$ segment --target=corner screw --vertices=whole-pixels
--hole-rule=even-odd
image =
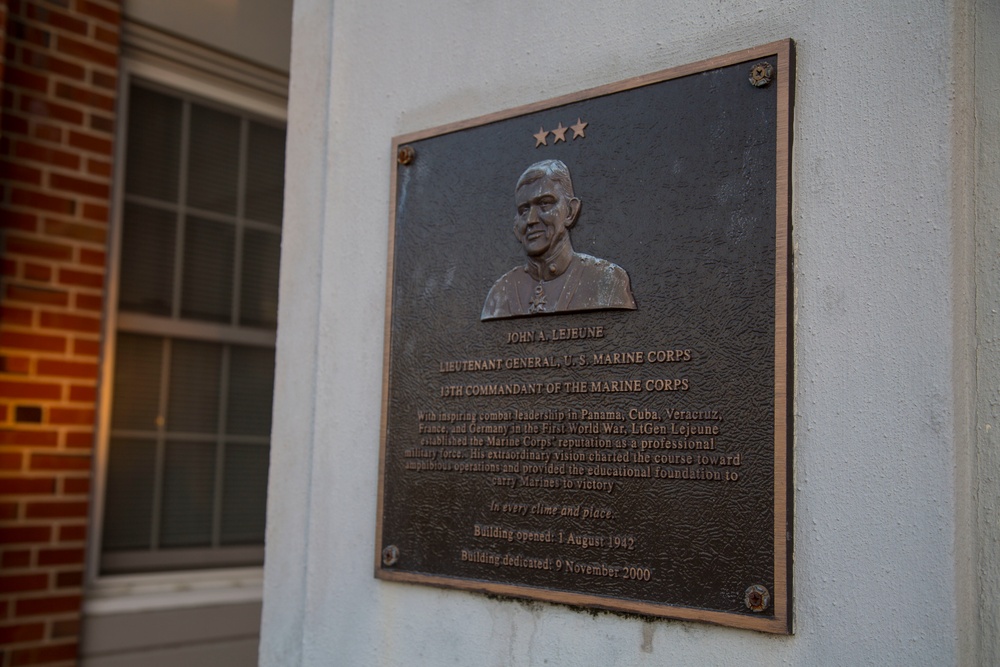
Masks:
[[[392,567],[397,563],[399,558],[399,549],[394,545],[390,545],[383,549],[382,554],[382,562],[385,567]]]
[[[398,163],[405,166],[411,164],[415,158],[415,151],[412,146],[403,146],[398,149],[397,158]]]
[[[747,608],[756,613],[764,612],[769,607],[770,601],[770,594],[767,588],[759,584],[755,584],[746,589],[744,601]]]
[[[749,78],[750,83],[756,87],[763,87],[769,84],[773,77],[773,68],[771,64],[767,62],[762,62],[751,68]]]

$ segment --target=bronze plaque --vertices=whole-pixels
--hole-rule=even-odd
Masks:
[[[789,160],[792,65],[791,41],[784,41],[394,140],[391,225],[376,577],[783,633],[790,632],[791,497],[790,493]]]

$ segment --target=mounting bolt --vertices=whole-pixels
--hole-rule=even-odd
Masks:
[[[408,165],[412,163],[415,158],[415,151],[412,146],[408,146],[399,147],[397,154],[397,160],[400,165]]]
[[[397,563],[399,558],[399,549],[394,545],[389,545],[382,550],[382,562],[385,567],[392,567]]]
[[[746,589],[744,601],[747,608],[756,613],[764,612],[769,607],[770,601],[770,594],[767,588],[759,584],[755,584]]]
[[[771,64],[767,62],[762,62],[752,67],[750,71],[749,78],[750,83],[756,87],[763,87],[769,84],[773,77],[773,68]]]

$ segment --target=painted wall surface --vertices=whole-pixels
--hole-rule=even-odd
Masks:
[[[977,614],[972,478],[974,391],[971,357],[975,317],[971,304],[973,229],[958,200],[965,197],[970,166],[961,120],[970,109],[955,92],[971,70],[970,8],[962,3],[772,0],[749,3],[640,0],[628,3],[441,0],[433,3],[297,0],[294,13],[287,186],[261,661],[263,665],[467,665],[959,664],[974,661]],[[373,577],[388,219],[392,137],[784,38],[797,40],[793,152],[795,396],[795,636],[781,637],[675,621],[653,621],[376,581]]]
[[[976,167],[974,199],[976,225],[977,363],[978,398],[977,411],[978,446],[975,464],[978,485],[977,548],[980,600],[980,654],[1000,658],[1000,309],[997,305],[1000,301],[1000,107],[997,103],[1000,91],[1000,4],[986,0],[977,3],[975,34],[975,152]]]
[[[132,19],[239,56],[284,72],[288,72],[290,51],[292,0],[125,0],[125,15]]]

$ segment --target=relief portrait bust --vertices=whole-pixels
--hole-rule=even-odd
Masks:
[[[574,196],[573,184],[567,166],[560,160],[545,160],[529,166],[518,179],[515,189],[516,212],[513,232],[526,253],[526,263],[510,270],[496,281],[485,300],[480,319],[487,320],[567,312],[610,309],[636,309],[629,278],[625,270],[610,261],[574,251],[570,233],[580,214],[581,200]]]

